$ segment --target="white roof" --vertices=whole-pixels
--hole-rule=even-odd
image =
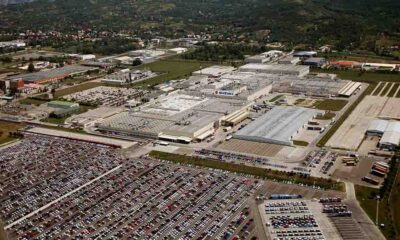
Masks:
[[[234,138],[251,141],[262,142],[285,145],[292,145],[292,137],[297,134],[298,130],[300,129],[317,114],[322,112],[312,109],[296,107],[291,107],[275,106],[274,108],[254,121],[250,123],[245,127],[234,135]]]
[[[380,141],[380,144],[386,145],[390,145],[399,146],[400,140],[400,132],[385,132]]]
[[[375,119],[370,124],[367,131],[370,132],[384,133],[389,123],[387,120]]]

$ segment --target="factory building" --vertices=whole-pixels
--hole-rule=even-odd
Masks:
[[[281,145],[292,146],[293,144],[292,140],[307,123],[318,115],[323,114],[323,112],[312,109],[293,107],[274,106],[274,108],[255,120],[232,136],[233,138],[250,141],[268,143]]]
[[[235,68],[230,66],[221,66],[215,65],[217,66],[213,66],[202,69],[198,71],[193,72],[193,75],[204,75],[206,76],[215,78],[220,77],[225,74],[229,73],[235,70]]]
[[[316,57],[312,57],[303,61],[303,65],[310,66],[312,68],[320,68],[326,65],[327,64],[327,60],[324,58]]]
[[[293,56],[298,57],[301,59],[305,59],[313,57],[315,57],[319,54],[315,51],[298,51],[293,54]]]
[[[398,121],[392,121],[380,119],[376,119],[372,121],[371,122],[366,133],[369,136],[377,136],[381,137],[380,141],[379,142],[379,147],[383,149],[394,150],[398,149],[400,145],[400,122]]]
[[[241,100],[212,98],[190,95],[185,92],[176,91],[135,109],[131,111],[125,112],[109,117],[102,122],[96,125],[101,132],[129,136],[138,136],[175,142],[186,143],[194,141],[201,141],[213,134],[218,127],[226,122],[230,124],[236,124],[243,120],[248,111],[250,104]]]
[[[47,83],[61,80],[70,77],[86,74],[91,72],[98,71],[98,67],[89,67],[78,65],[70,65],[60,68],[50,69],[52,70],[43,71],[32,73],[18,75],[10,77],[10,80],[14,80],[21,79],[26,83],[44,84]]]
[[[239,71],[244,72],[269,73],[267,74],[292,75],[302,77],[310,73],[310,68],[307,66],[294,65],[280,64],[247,64],[240,67],[239,66]]]

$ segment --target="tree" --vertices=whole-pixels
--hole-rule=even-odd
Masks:
[[[137,66],[142,64],[142,61],[138,58],[137,58],[133,60],[132,65],[133,66]]]
[[[29,72],[34,72],[35,71],[35,67],[32,62],[30,64],[29,62],[28,69]]]

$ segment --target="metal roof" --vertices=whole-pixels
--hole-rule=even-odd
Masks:
[[[285,145],[292,145],[292,138],[308,121],[321,112],[313,109],[294,107],[289,107],[275,106],[274,108],[251,123],[235,134],[234,138],[245,140],[278,144]]]
[[[367,131],[368,132],[372,133],[373,132],[383,134],[385,131],[389,123],[388,121],[379,119],[374,119],[370,124]]]

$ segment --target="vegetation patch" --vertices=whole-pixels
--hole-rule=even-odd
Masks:
[[[329,120],[335,117],[336,115],[335,113],[331,112],[326,112],[325,114],[321,116],[318,116],[314,119],[321,120]]]
[[[280,95],[276,96],[268,101],[273,102],[274,102],[278,100],[282,97],[283,97],[283,95]]]
[[[372,188],[361,186],[356,185],[355,188],[357,198],[361,206],[371,219],[371,220],[375,222],[376,218],[377,200],[377,196],[380,195],[379,214],[379,224],[384,224],[384,227],[380,227],[380,229],[387,239],[398,239],[400,231],[400,210],[398,206],[400,206],[400,192],[398,191],[400,187],[400,182],[399,163],[393,158],[391,162],[391,169],[385,181],[383,186],[379,189]]]
[[[0,120],[0,144],[2,144],[15,140],[19,138],[18,135],[14,134],[16,132],[20,129],[24,127],[26,125],[19,123],[4,121]]]
[[[324,99],[326,100],[316,101],[316,103],[314,105],[315,108],[319,110],[332,111],[339,111],[343,109],[346,105],[348,102],[347,100],[335,99]]]
[[[390,91],[388,95],[388,97],[394,97],[394,94],[395,96],[397,89],[398,91],[398,86],[399,88],[400,84],[397,83],[395,84],[394,85]]]
[[[265,179],[280,181],[289,181],[295,183],[304,184],[310,186],[318,186],[324,189],[330,189],[335,190],[344,191],[344,184],[341,182],[336,182],[330,179],[316,178],[308,176],[298,174],[290,172],[280,171],[273,170],[240,164],[230,163],[215,160],[176,154],[169,153],[156,151],[150,152],[150,156],[155,158],[172,162],[180,164],[186,164],[198,166],[207,168],[218,169],[235,173],[251,175],[251,176],[258,177]]]
[[[293,143],[294,145],[299,146],[304,146],[305,147],[309,145],[309,143],[305,141],[294,140]]]

